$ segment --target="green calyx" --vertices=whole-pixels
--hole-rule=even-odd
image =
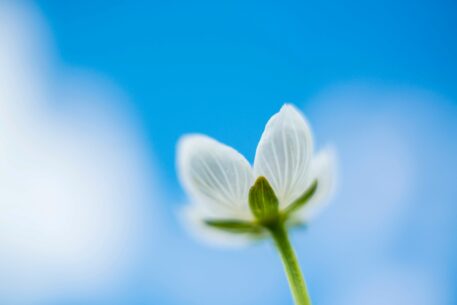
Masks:
[[[258,221],[265,226],[277,222],[279,218],[279,202],[271,186],[268,181],[265,177],[261,176],[256,180],[254,184],[251,188],[249,192],[249,204],[251,211]]]
[[[314,180],[310,187],[299,197],[286,208],[283,213],[286,215],[290,215],[304,206],[315,193],[317,189],[318,184],[318,180]]]
[[[262,233],[262,227],[257,224],[253,222],[246,221],[232,220],[206,220],[205,223],[207,225],[214,228],[232,233],[246,233],[256,235]]]
[[[273,189],[268,181],[264,176],[259,176],[249,191],[249,206],[255,218],[255,221],[249,221],[226,219],[228,220],[206,220],[205,224],[213,228],[232,233],[242,233],[249,234],[253,236],[262,236],[266,229],[289,222],[287,226],[302,226],[304,224],[288,220],[292,219],[291,215],[303,207],[315,193],[319,182],[316,179],[307,190],[286,208],[280,212],[279,206],[279,202]]]

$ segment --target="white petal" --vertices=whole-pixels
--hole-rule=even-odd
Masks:
[[[187,230],[195,239],[212,246],[227,248],[238,248],[246,246],[253,243],[259,239],[257,238],[249,234],[233,233],[227,232],[210,227],[205,224],[205,220],[214,219],[212,215],[199,206],[194,204],[191,204],[184,207],[180,212],[180,218]]]
[[[336,152],[331,148],[327,148],[320,151],[313,159],[311,163],[311,175],[308,183],[312,183],[312,181],[317,180],[318,184],[317,188],[312,198],[299,210],[296,213],[297,218],[302,222],[306,222],[315,217],[317,213],[321,211],[327,204],[330,200],[334,192],[336,185],[337,169]]]
[[[265,176],[272,186],[280,202],[281,208],[288,205],[305,191],[307,184],[307,173],[309,164],[313,149],[312,136],[309,126],[305,118],[295,107],[285,104],[281,110],[270,119],[267,124],[257,148],[254,165],[254,172],[256,176]]]
[[[181,181],[189,194],[193,198],[196,203],[201,205],[205,208],[224,217],[248,219],[252,218],[248,203],[248,192],[253,183],[253,175],[251,167],[245,158],[234,149],[204,135],[187,135],[180,140],[178,146],[178,168]]]

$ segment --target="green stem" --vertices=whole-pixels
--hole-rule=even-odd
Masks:
[[[269,228],[276,246],[280,254],[285,272],[286,273],[292,295],[296,305],[311,305],[311,301],[307,289],[302,273],[302,272],[293,248],[290,242],[287,231],[283,224],[279,224],[269,227]]]

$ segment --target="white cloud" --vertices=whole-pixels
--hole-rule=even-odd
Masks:
[[[128,274],[139,248],[138,231],[142,230],[140,205],[147,199],[150,180],[145,169],[146,165],[139,138],[129,121],[121,117],[123,95],[107,82],[86,72],[60,67],[52,52],[51,44],[39,15],[34,8],[13,2],[1,2],[0,8],[0,271],[0,304],[35,303],[52,298],[102,294],[109,291],[113,292]]]
[[[422,305],[449,304],[449,295],[445,293],[447,288],[442,286],[442,278],[437,278],[433,272],[407,268],[397,265],[395,269],[390,266],[385,266],[371,276],[360,281],[360,283],[353,285],[354,289],[345,292],[340,300],[339,304],[344,305],[383,305],[387,304],[394,305]]]
[[[310,277],[319,279],[322,291],[327,291],[324,304],[447,304],[436,300],[447,299],[451,292],[446,275],[446,270],[452,259],[453,222],[448,215],[454,215],[454,183],[447,177],[457,169],[457,164],[453,155],[457,147],[452,139],[457,127],[455,120],[457,109],[452,103],[441,97],[422,90],[355,83],[351,83],[332,88],[315,98],[309,107],[309,113],[320,139],[332,141],[337,147],[341,163],[341,184],[333,204],[310,228],[306,244],[298,245],[299,252],[304,253],[311,270]]]

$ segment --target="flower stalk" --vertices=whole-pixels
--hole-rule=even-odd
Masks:
[[[263,227],[269,231],[280,254],[294,300],[296,305],[311,305],[306,286],[295,252],[289,240],[287,229],[285,225],[290,211],[285,211],[281,212],[279,209],[279,201],[273,189],[268,181],[264,176],[259,176],[249,191],[249,205],[253,214],[256,218],[258,223]],[[301,206],[305,204],[307,200],[314,192],[318,182],[314,182],[311,186],[292,206]]]
[[[287,230],[281,221],[267,228],[270,232],[281,258],[286,275],[289,283],[289,287],[296,305],[311,305],[311,302],[303,275],[293,247],[289,239]]]

